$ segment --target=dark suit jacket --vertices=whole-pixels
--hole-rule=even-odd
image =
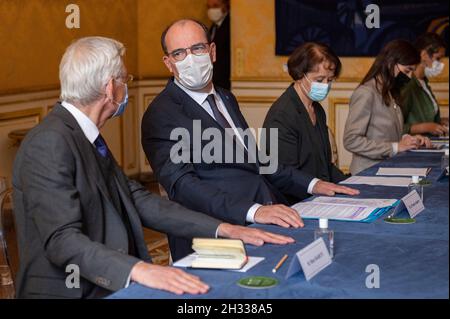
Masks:
[[[271,107],[266,116],[263,127],[267,129],[272,128],[278,128],[278,156],[280,164],[289,165],[308,173],[322,180],[338,183],[347,177],[335,166],[331,162],[331,148],[329,142],[329,136],[326,121],[326,115],[322,107],[319,103],[314,102],[317,122],[316,123],[317,127],[313,126],[308,113],[292,84]],[[292,204],[305,198],[298,196],[288,196],[287,197]],[[269,142],[266,147],[270,149]]]
[[[128,233],[123,221],[114,205],[100,170],[95,148],[87,139],[71,114],[57,103],[54,110],[36,127],[28,133],[19,150],[14,165],[13,180],[15,212],[19,248],[20,266],[16,281],[17,296],[21,298],[67,298],[100,297],[124,287],[132,268],[139,260],[150,261],[142,230],[142,225],[159,231],[189,238],[196,236],[203,237],[213,237],[220,222],[208,216],[196,213],[147,192],[140,184],[128,179],[114,161],[113,171],[122,203],[130,223],[135,249],[135,256],[128,255]],[[81,276],[81,288],[68,289],[65,284],[67,274],[65,270],[68,264],[78,265]]]
[[[215,34],[212,40],[216,45],[217,49],[216,52],[216,61],[214,64],[213,81],[216,85],[226,89],[230,91],[231,85],[230,77],[231,75],[231,50],[230,27],[230,14],[228,14],[219,28],[217,25],[212,25],[210,29],[210,35],[215,28]]]
[[[247,160],[243,163],[226,163],[224,158],[230,147],[229,142],[225,137],[224,129],[199,105],[181,89],[171,79],[164,90],[152,101],[144,115],[142,122],[142,144],[147,157],[158,180],[164,187],[170,198],[187,207],[235,224],[245,225],[248,209],[256,203],[265,204],[269,202],[288,203],[282,193],[291,194],[305,193],[309,184],[313,177],[302,173],[296,169],[279,165],[277,170],[274,174],[266,175],[260,175],[258,165]],[[197,163],[193,159],[194,145],[198,153],[197,142],[203,149],[210,141],[194,141],[193,126],[193,120],[201,121],[202,131],[208,128],[218,128],[221,132],[223,148],[221,162],[206,163],[202,159]],[[190,133],[190,144],[185,146],[190,152],[189,163],[174,163],[170,157],[171,148],[179,141],[170,139],[171,132],[178,128],[184,128]],[[235,98],[229,91],[216,87],[226,107],[236,126],[244,129],[248,127]],[[187,244],[177,244],[171,241],[171,249],[174,260],[189,252]]]

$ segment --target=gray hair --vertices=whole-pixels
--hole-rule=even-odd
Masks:
[[[123,70],[123,63],[122,58],[125,53],[125,48],[123,44],[113,39],[102,37],[86,37],[78,40],[71,44],[66,50],[62,58],[59,69],[59,73],[61,88],[61,93],[60,98],[65,101],[72,103],[77,103],[85,106],[90,104],[102,97],[105,93],[104,88],[110,79],[120,77]]]

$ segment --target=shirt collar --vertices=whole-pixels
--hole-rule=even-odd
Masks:
[[[179,87],[187,94],[196,102],[200,105],[202,105],[206,100],[209,95],[212,94],[216,95],[216,92],[213,84],[211,91],[208,93],[201,92],[190,90],[186,88],[175,78],[174,79],[174,83]]]
[[[228,15],[228,13],[226,13],[221,20],[219,20],[216,24],[219,28],[223,23],[225,19]]]
[[[75,119],[82,130],[84,134],[91,144],[96,140],[100,133],[98,128],[92,120],[85,114],[73,105],[65,101],[64,100],[61,104],[66,110],[70,112]]]

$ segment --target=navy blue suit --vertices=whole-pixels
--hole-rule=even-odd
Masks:
[[[291,167],[279,165],[277,170],[274,174],[264,175],[259,174],[259,164],[250,162],[247,157],[245,163],[225,163],[225,150],[231,146],[226,143],[224,130],[205,110],[180,88],[171,79],[164,90],[151,102],[143,117],[142,124],[142,146],[159,183],[164,187],[168,194],[169,198],[191,209],[202,212],[228,222],[235,224],[245,225],[247,213],[250,207],[256,203],[264,205],[269,202],[287,204],[287,200],[281,193],[296,195],[307,192],[307,188],[313,177]],[[200,163],[194,163],[193,158],[195,142],[203,147],[211,141],[193,142],[193,120],[201,120],[202,130],[213,127],[222,131],[222,163],[205,163],[202,158]],[[186,128],[190,134],[190,163],[173,163],[170,158],[170,150],[178,141],[170,139],[171,131],[177,128]],[[216,86],[216,91],[221,97],[233,121],[237,127],[244,129],[249,128],[232,93]],[[183,239],[169,237],[169,241],[173,259],[177,260],[190,252],[190,243]]]

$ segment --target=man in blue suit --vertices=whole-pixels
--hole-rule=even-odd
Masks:
[[[319,180],[290,167],[280,165],[270,174],[260,174],[264,169],[257,152],[252,152],[252,145],[256,144],[252,136],[242,134],[248,127],[235,98],[230,92],[214,85],[212,79],[214,63],[216,59],[215,44],[210,41],[207,28],[202,23],[191,20],[180,20],[169,26],[162,34],[161,42],[164,53],[163,61],[175,78],[170,79],[165,89],[152,101],[144,115],[142,122],[142,145],[158,181],[162,184],[171,199],[187,207],[233,223],[244,225],[248,223],[274,224],[286,227],[303,227],[303,222],[294,210],[286,206],[287,201],[283,194],[294,194],[305,193],[329,195],[340,193],[355,195],[359,191]],[[177,260],[190,252],[190,243],[184,239],[170,236],[169,241],[173,259]],[[220,132],[220,137],[212,155],[213,160],[205,159],[205,148],[210,146],[211,141],[198,138],[199,131],[203,133]],[[229,159],[230,150],[241,150],[245,155],[243,161]],[[187,161],[174,160],[180,152]],[[181,132],[185,138],[181,140],[173,137]],[[230,132],[235,134],[235,140],[228,138]]]

